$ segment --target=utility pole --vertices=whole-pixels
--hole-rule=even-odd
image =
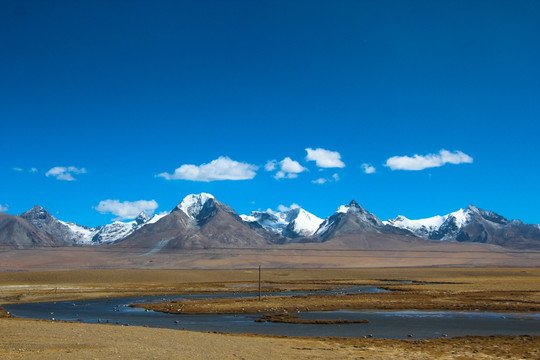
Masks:
[[[258,298],[260,302],[261,300],[261,267],[259,264],[259,283],[258,281],[259,287],[259,293]]]

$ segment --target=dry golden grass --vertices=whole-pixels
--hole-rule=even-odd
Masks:
[[[234,291],[257,290],[258,270],[252,270],[74,270],[15,272],[0,272],[0,304],[27,302],[147,295],[183,294],[197,292]],[[429,291],[473,294],[485,291],[498,291],[527,293],[531,296],[536,296],[540,290],[540,269],[536,268],[410,268],[388,269],[283,269],[263,270],[262,275],[264,291],[270,291],[290,288],[313,289],[352,285],[374,285],[413,291],[421,289],[426,295]],[[410,280],[436,283],[427,285],[392,284],[383,280]],[[251,287],[234,288],[234,284],[251,285]]]
[[[394,291],[390,293],[337,295],[323,295],[264,297],[261,302],[254,298],[227,298],[196,300],[168,303],[144,304],[135,305],[149,309],[170,313],[198,314],[203,313],[254,313],[277,312],[328,311],[344,309],[355,310],[371,309],[386,310],[404,310],[408,309],[429,310],[468,310],[534,312],[540,312],[540,269],[399,269],[374,269],[367,271],[350,270],[332,274],[337,277],[333,280],[327,279],[328,273],[316,271],[310,273],[311,280],[289,280],[291,284],[307,287],[324,286],[376,285]],[[415,280],[414,284],[397,283],[389,280]],[[281,279],[280,289],[286,287]],[[300,277],[308,275],[301,272]]]
[[[143,359],[216,359],[314,359],[359,358],[378,359],[540,359],[540,337],[471,337],[451,339],[436,339],[416,341],[375,339],[311,339],[201,333],[173,330],[27,320],[3,318],[0,311],[0,359],[94,359],[98,358]],[[362,296],[314,297],[310,310],[321,310],[316,307],[352,305],[373,308],[398,304],[400,308],[417,308],[422,304],[431,304],[437,308],[458,304],[481,307],[481,303],[507,303],[512,307],[527,306],[537,312],[540,292],[540,268],[414,268],[384,269],[369,269],[263,270],[264,291],[283,289],[315,289],[354,285],[375,285],[400,290],[391,294],[371,294]],[[258,271],[254,270],[112,270],[17,272],[0,272],[0,304],[104,297],[176,294],[257,289]],[[290,300],[265,298],[265,303],[276,301],[271,307],[288,306],[296,308],[299,304],[285,303]],[[410,280],[435,284],[402,284],[389,282],[384,280]],[[239,305],[225,302],[218,305],[230,310]]]
[[[285,338],[262,336],[215,334],[163,329],[136,327],[121,327],[110,325],[68,323],[11,319],[0,319],[0,358],[8,360],[31,359],[49,360],[64,359],[191,359],[195,360],[210,359],[370,359],[378,360],[389,359],[417,360],[448,359],[462,360],[469,359],[539,359],[540,337],[510,336],[449,338],[416,341],[410,340],[313,338]]]

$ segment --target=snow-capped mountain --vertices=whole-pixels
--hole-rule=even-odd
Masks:
[[[151,217],[144,212],[141,212],[135,220],[127,222],[115,221],[113,223],[98,227],[94,229],[94,234],[90,242],[85,243],[81,241],[79,244],[101,244],[117,242],[127,237],[132,233],[146,225],[154,223],[158,221],[167,214],[156,214]]]
[[[191,194],[185,197],[180,204],[178,204],[176,208],[184,212],[187,216],[193,220],[197,220],[197,219],[204,207],[207,202],[212,199],[215,199],[213,195],[205,193],[201,193],[199,194]]]
[[[150,249],[146,254],[156,253],[163,249],[224,248],[237,248],[261,247],[270,245],[272,237],[267,231],[260,232],[246,224],[232,208],[220,202],[208,193],[187,195],[169,214],[156,223],[147,225],[132,234],[120,242],[118,246]]]
[[[407,230],[420,237],[439,240],[453,240],[461,228],[471,221],[472,217],[472,210],[466,209],[467,210],[459,209],[459,210],[443,216],[438,215],[436,216],[423,219],[411,220],[402,215],[398,215],[395,219],[390,219],[383,222],[386,226],[387,225]]]
[[[345,235],[360,232],[364,232],[379,233],[384,231],[384,224],[378,217],[362,208],[354,199],[349,204],[340,206],[332,216],[326,218],[314,234],[314,236],[318,237],[322,240],[326,240],[332,237],[340,235]]]
[[[439,215],[425,219],[411,220],[402,215],[398,215],[395,219],[390,219],[386,221],[383,221],[384,224],[411,231],[414,234],[420,237],[429,238],[430,234],[431,234],[438,230],[445,220],[446,220],[447,216],[439,216]]]
[[[408,230],[417,236],[430,239],[446,241],[455,240],[461,230],[473,220],[476,215],[489,220],[494,221],[500,224],[506,224],[508,220],[494,213],[477,208],[471,204],[467,209],[462,209],[443,216],[438,215],[433,217],[423,219],[413,220],[408,219],[404,216],[400,215],[395,218],[384,221],[384,224]]]
[[[46,210],[40,206],[35,205],[31,210],[19,215],[35,227],[44,231],[53,237],[62,241],[67,245],[94,245],[111,243],[119,241],[147,224],[154,223],[164,216],[165,214],[149,216],[142,211],[135,220],[127,222],[115,221],[110,224],[100,226],[93,228],[82,226],[72,222],[65,222],[57,219]]]
[[[289,238],[308,237],[314,234],[319,227],[323,220],[301,208],[297,207],[285,212],[275,212],[269,209],[265,211],[254,211],[249,215],[240,215],[242,219],[247,223],[256,223],[271,233],[283,236]]]
[[[187,195],[170,213],[152,216],[142,213],[133,221],[123,222],[118,221],[93,228],[58,220],[39,205],[18,216],[0,213],[0,245],[17,248],[107,244],[116,243],[151,253],[157,252],[164,248],[170,249],[203,248],[256,248],[291,242],[325,242],[335,239],[339,242],[366,246],[383,248],[394,241],[420,241],[431,240],[465,242],[477,242],[521,249],[540,249],[540,225],[526,225],[518,220],[509,220],[493,212],[480,209],[472,205],[446,215],[414,220],[401,216],[383,222],[378,217],[362,208],[356,201],[340,206],[334,214],[323,220],[300,208],[296,208],[285,212],[255,211],[248,215],[239,216],[232,208],[220,202],[208,193]]]
[[[417,236],[428,239],[446,241],[475,242],[489,243],[503,246],[522,247],[530,246],[529,240],[540,240],[540,233],[539,228],[533,225],[527,225],[518,220],[511,221],[496,213],[478,208],[473,205],[469,205],[466,209],[462,209],[443,216],[437,216],[424,219],[414,220],[410,220],[401,215],[393,219],[383,222],[388,225],[408,230]]]

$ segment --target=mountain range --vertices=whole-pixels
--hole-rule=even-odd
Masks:
[[[324,243],[346,239],[353,241],[370,236],[378,242],[377,247],[384,248],[386,239],[398,239],[406,241],[414,240],[430,242],[469,242],[482,243],[518,249],[540,249],[540,226],[525,224],[519,220],[509,220],[493,212],[480,209],[472,205],[446,215],[417,220],[410,220],[403,216],[383,221],[363,208],[354,200],[348,204],[339,206],[336,212],[324,220],[299,207],[280,212],[268,211],[254,211],[249,215],[239,215],[231,207],[220,202],[213,195],[203,193],[188,195],[170,213],[150,216],[142,212],[134,221],[118,222],[92,228],[58,220],[39,205],[18,216],[0,213],[0,245],[9,248],[29,248],[88,245],[136,248],[150,254],[173,249],[242,248],[260,248],[289,243]]]

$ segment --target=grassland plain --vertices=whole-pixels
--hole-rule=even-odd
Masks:
[[[92,359],[96,358],[167,359],[189,358],[194,359],[258,359],[265,358],[284,359],[333,359],[338,358],[395,359],[540,359],[540,337],[512,336],[448,338],[424,340],[353,339],[321,338],[314,339],[204,333],[175,330],[16,319],[10,318],[4,313],[0,319],[0,359]],[[310,310],[322,310],[334,307],[353,309],[359,307],[366,309],[481,309],[501,311],[525,311],[538,312],[540,308],[540,268],[414,268],[378,269],[292,269],[263,270],[263,290],[267,292],[288,289],[323,289],[356,285],[375,285],[397,290],[392,293],[351,296],[315,296],[310,299],[300,298]],[[0,272],[0,304],[128,296],[179,294],[202,292],[229,292],[239,287],[256,291],[258,272],[254,270],[107,270]],[[255,312],[272,301],[271,307],[286,309],[300,305],[288,303],[290,298],[266,298],[249,311]],[[209,307],[201,312],[234,312],[236,304],[225,299],[214,303],[205,300]],[[400,283],[396,280],[415,283]]]

